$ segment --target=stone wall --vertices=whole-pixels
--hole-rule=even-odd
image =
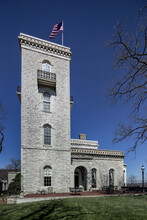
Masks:
[[[34,48],[34,44],[28,44],[28,38],[26,35],[26,41],[21,44],[21,165],[22,189],[25,194],[30,193],[35,193],[38,188],[43,187],[43,169],[46,164],[52,167],[52,184],[55,192],[62,191],[67,191],[67,180],[69,176],[70,158],[70,82],[70,59],[62,55],[57,56],[56,52],[50,52],[40,49]],[[55,88],[43,86],[44,87],[38,85],[37,76],[37,69],[42,70],[42,62],[47,59],[51,64],[51,72],[56,74],[56,86]],[[51,146],[44,145],[44,132],[43,125],[47,124],[51,125]],[[50,101],[50,112],[43,112],[43,92],[45,91],[49,92],[51,96]],[[43,45],[42,41],[39,45]],[[34,41],[38,42],[35,38]],[[50,46],[54,47],[54,44]]]
[[[119,188],[124,185],[123,182],[123,159],[115,158],[104,158],[104,157],[102,158],[85,159],[74,159],[72,160],[71,171],[71,185],[73,188],[74,184],[74,177],[75,169],[78,167],[85,167],[87,172],[87,190],[91,190],[92,176],[92,168],[94,168],[97,170],[96,175],[96,179],[97,185],[96,189],[100,190],[104,186],[109,186],[109,171],[110,169],[114,169],[114,186],[116,186]]]

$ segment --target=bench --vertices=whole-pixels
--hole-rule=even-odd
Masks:
[[[75,196],[78,192],[82,192],[83,190],[82,186],[81,188],[77,187],[69,187],[70,192],[75,194]]]
[[[39,189],[41,190],[37,190],[37,194],[46,194],[46,191],[43,189]]]
[[[45,189],[43,188],[41,188],[37,190],[37,194],[49,194],[53,193],[53,187],[49,187]]]
[[[117,186],[104,186],[103,185],[102,190],[104,190],[109,194],[115,193],[114,192],[116,189],[117,191]]]

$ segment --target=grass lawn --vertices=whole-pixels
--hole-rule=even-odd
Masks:
[[[64,219],[75,219],[80,220],[84,219],[93,220],[106,220],[104,219],[113,220],[122,220],[126,219],[129,220],[143,220],[147,219],[147,195],[142,196],[136,196],[108,197],[80,198],[66,199],[62,199],[49,201],[45,201],[32,203],[28,203],[16,205],[0,205],[0,220],[27,220],[31,219],[36,220],[47,219],[51,220]]]

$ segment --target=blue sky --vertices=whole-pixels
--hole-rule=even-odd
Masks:
[[[5,138],[3,146],[3,150],[0,155],[0,168],[4,168],[9,162],[9,158],[20,158],[20,105],[16,93],[16,87],[21,84],[20,71],[20,61],[21,63],[20,51],[17,37],[21,32],[30,35],[49,41],[49,36],[52,29],[53,25],[63,20],[64,22],[64,45],[70,47],[72,52],[71,71],[71,94],[74,98],[74,103],[71,115],[71,138],[78,138],[79,133],[86,133],[89,140],[98,140],[101,149],[123,150],[125,153],[132,143],[132,140],[126,141],[116,144],[112,143],[114,130],[119,122],[129,122],[130,104],[119,101],[118,105],[112,106],[109,98],[106,98],[106,92],[107,88],[110,84],[113,73],[112,70],[112,51],[106,47],[106,41],[111,38],[113,31],[113,27],[121,17],[125,18],[132,29],[135,25],[134,21],[136,17],[137,10],[145,4],[145,0],[107,0],[101,1],[93,0],[89,1],[79,0],[58,0],[54,1],[48,0],[8,0],[1,0],[0,5],[0,28],[1,38],[0,67],[0,100],[6,109],[7,113],[6,119],[4,123],[5,127]],[[136,153],[131,153],[125,157],[125,161],[127,164],[127,172],[128,176],[133,175],[137,176],[139,181],[141,178],[141,165],[147,166],[147,149],[145,145],[139,145]],[[60,32],[52,42],[61,44],[61,34]],[[147,167],[144,173],[147,181]]]

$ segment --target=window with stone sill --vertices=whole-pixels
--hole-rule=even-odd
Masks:
[[[51,167],[49,166],[45,166],[44,169],[44,186],[51,186]]]
[[[50,112],[50,94],[46,92],[43,94],[43,110],[47,112]]]
[[[51,145],[51,126],[49,124],[45,124],[44,127],[44,145]]]

